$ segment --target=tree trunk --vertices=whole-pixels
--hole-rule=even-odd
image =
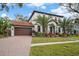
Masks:
[[[45,33],[45,29],[46,28],[42,27],[43,33]]]
[[[45,36],[47,32],[46,33],[46,28],[44,27],[42,27],[43,35]]]

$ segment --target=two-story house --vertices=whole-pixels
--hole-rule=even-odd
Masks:
[[[31,21],[34,26],[32,30],[34,30],[36,32],[43,32],[42,27],[40,24],[36,24],[36,21],[34,21],[37,17],[39,15],[43,16],[44,15],[48,17],[49,16],[53,17],[50,19],[54,19],[56,21],[63,19],[63,16],[52,14],[43,12],[37,11],[33,11],[33,12],[30,17],[29,20],[30,23]],[[52,33],[62,33],[62,28],[59,27],[59,25],[58,27],[56,23],[52,21],[53,22],[48,23],[51,24],[55,25],[54,26],[48,25],[47,32],[47,33],[51,32]]]

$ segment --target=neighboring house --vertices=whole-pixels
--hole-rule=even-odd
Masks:
[[[32,28],[33,26],[31,22],[21,21],[11,21],[12,23],[11,32],[11,36],[22,35],[32,35]]]
[[[55,19],[53,20],[57,21],[64,18],[63,17],[63,16],[52,14],[43,12],[37,11],[33,11],[33,12],[29,19],[29,22],[33,22],[32,23],[34,26],[32,30],[34,30],[36,32],[44,32],[42,30],[42,26],[40,24],[36,24],[36,21],[34,21],[37,17],[39,15],[44,15],[48,17],[49,16],[53,17],[50,19]],[[60,27],[56,25],[56,23],[52,21],[53,22],[48,23],[51,24],[53,24],[53,26],[49,25],[48,24],[47,33],[51,33],[49,32],[54,33],[62,33],[62,28],[60,28]]]
[[[79,19],[75,19],[74,23],[75,22],[73,29],[72,29],[74,34],[79,34],[79,24],[78,23],[79,21],[75,21]]]
[[[72,34],[75,34],[79,35],[79,19],[74,19],[73,23],[74,23],[72,30]]]
[[[79,34],[79,24],[75,24],[73,30],[74,34]]]

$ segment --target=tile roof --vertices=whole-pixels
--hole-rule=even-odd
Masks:
[[[12,25],[17,26],[32,26],[34,25],[30,22],[24,21],[12,21]]]

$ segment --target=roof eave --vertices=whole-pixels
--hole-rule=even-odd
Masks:
[[[64,16],[57,15],[48,13],[38,11],[34,10],[28,20],[29,22],[35,12],[40,13],[46,14],[54,16],[61,17],[63,18]]]

